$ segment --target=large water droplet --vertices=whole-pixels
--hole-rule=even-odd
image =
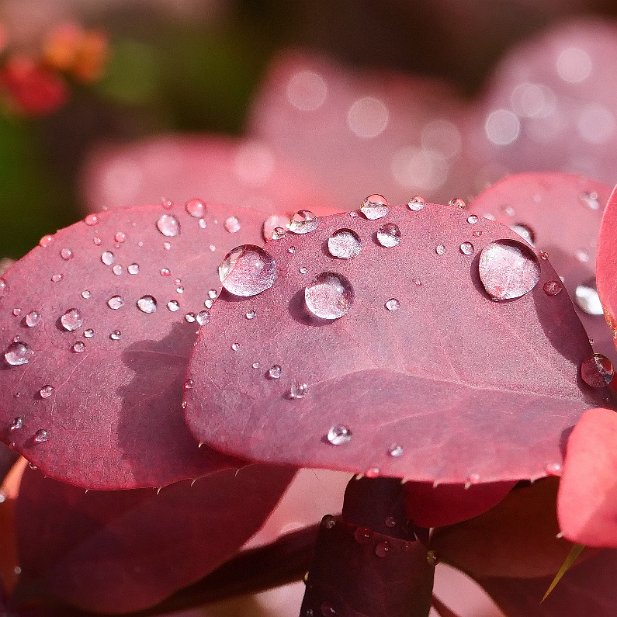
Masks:
[[[154,313],[157,309],[157,300],[153,296],[149,295],[145,295],[140,298],[136,303],[139,310],[146,314],[150,314]]]
[[[178,220],[174,215],[168,214],[162,214],[156,222],[156,226],[160,233],[166,237],[173,237],[177,236],[180,232],[180,224]]]
[[[71,332],[76,330],[80,328],[83,324],[83,319],[80,311],[75,308],[71,308],[64,313],[60,318],[61,326],[67,331]]]
[[[389,248],[395,247],[399,245],[401,240],[401,233],[397,225],[391,223],[387,223],[379,228],[376,233],[376,237],[379,244],[384,247]]]
[[[323,272],[316,277],[305,289],[305,302],[308,309],[312,314],[322,319],[335,320],[345,315],[349,310],[352,305],[354,298],[353,288],[348,279],[341,275],[333,272]]]
[[[117,295],[115,295],[108,299],[107,303],[110,309],[117,310],[124,306],[124,300],[121,296]]]
[[[500,301],[518,298],[531,291],[537,284],[540,278],[540,265],[534,252],[526,245],[520,242],[512,240],[498,240],[484,247],[481,253],[479,263],[479,276],[486,291],[493,300]]]
[[[387,215],[389,210],[389,203],[384,196],[377,194],[372,194],[365,198],[360,209],[360,210],[365,217],[370,220],[375,220],[383,217]]]
[[[300,210],[294,214],[291,219],[288,226],[290,231],[296,234],[304,234],[312,232],[318,227],[318,219],[312,211],[304,210]]]
[[[575,299],[578,306],[587,314],[598,316],[603,315],[603,308],[594,282],[589,282],[586,284],[581,284],[576,287],[575,294]]]
[[[37,311],[31,311],[25,316],[24,321],[27,327],[31,328],[36,326],[40,323],[41,319],[41,314]]]
[[[580,371],[582,380],[588,385],[595,388],[605,387],[612,382],[614,375],[614,368],[611,360],[602,354],[597,353],[592,356],[581,363]]]
[[[219,267],[219,277],[224,288],[230,293],[237,296],[248,297],[259,294],[273,286],[276,279],[276,263],[270,254],[258,246],[248,244],[237,247],[228,253]]]
[[[193,217],[199,219],[203,217],[206,210],[206,205],[201,199],[195,198],[186,202],[185,207],[188,214]]]
[[[334,257],[342,259],[350,259],[356,257],[361,251],[362,245],[359,237],[352,229],[343,228],[336,231],[329,237],[327,243],[329,253]]]
[[[20,366],[28,363],[33,354],[32,350],[30,348],[26,343],[17,341],[10,344],[5,353],[4,354],[5,361],[11,366]]]
[[[328,432],[326,437],[328,442],[332,445],[337,446],[349,443],[352,438],[352,432],[347,426],[343,425],[335,425],[330,428]]]

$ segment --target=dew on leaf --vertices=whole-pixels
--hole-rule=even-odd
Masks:
[[[350,259],[356,257],[361,251],[362,245],[359,237],[352,229],[343,228],[336,231],[329,237],[327,242],[328,250],[331,256],[341,259]]]
[[[612,382],[614,375],[614,368],[610,359],[600,353],[596,353],[581,363],[580,370],[581,377],[584,382],[591,387],[598,388],[607,386]]]
[[[12,311],[13,316],[20,316],[22,312],[22,309],[20,308],[14,308]]]
[[[8,286],[5,279],[4,278],[0,278],[0,295],[1,295],[7,291]]]
[[[119,295],[115,295],[108,299],[107,304],[111,309],[116,310],[117,310],[124,306],[125,303],[123,298]]]
[[[379,228],[376,234],[377,241],[382,247],[391,248],[398,246],[401,240],[401,233],[399,227],[393,223],[387,223]]]
[[[236,216],[230,216],[225,220],[224,225],[225,229],[230,233],[237,233],[241,228],[240,222]]]
[[[552,280],[547,282],[543,285],[543,289],[546,294],[550,296],[555,296],[559,294],[563,290],[563,286],[561,282],[554,280]]]
[[[259,362],[255,362],[252,364],[252,368],[254,369],[258,369],[260,367],[260,363]]]
[[[83,319],[80,311],[75,308],[71,308],[66,311],[60,318],[60,322],[63,328],[67,331],[71,332],[76,330],[80,328],[83,324]]]
[[[545,471],[548,475],[559,476],[561,475],[562,471],[562,464],[558,462],[551,462],[553,463],[548,463],[545,467]]]
[[[347,314],[352,305],[354,298],[354,293],[353,288],[348,279],[341,275],[333,272],[323,272],[316,277],[305,289],[305,301],[307,309],[314,315],[322,319],[333,320],[337,319]]]
[[[298,210],[292,217],[288,225],[290,232],[297,234],[304,234],[312,232],[318,227],[318,219],[315,214],[308,210]]]
[[[464,242],[460,245],[459,249],[461,253],[468,256],[473,255],[474,251],[474,247],[472,243],[468,242]]]
[[[410,199],[407,205],[409,209],[416,212],[422,210],[426,203],[424,198],[418,195],[416,195]]]
[[[195,198],[186,202],[185,207],[186,212],[192,217],[200,219],[204,216],[206,209],[205,203],[201,199]]]
[[[294,382],[291,386],[289,392],[289,397],[292,399],[300,399],[304,397],[308,393],[309,387],[307,383],[301,382]]]
[[[239,246],[228,253],[219,267],[219,277],[224,288],[230,293],[237,296],[246,297],[254,296],[272,287],[276,279],[276,263],[270,254],[258,246],[249,244]]]
[[[205,219],[201,218],[198,222],[198,225],[200,229],[206,229],[207,227],[207,223]]]
[[[163,236],[168,237],[173,237],[177,236],[180,232],[180,224],[178,220],[174,215],[168,214],[164,214],[159,217],[156,223],[156,227]]]
[[[529,247],[521,242],[510,240],[498,240],[484,247],[481,253],[479,263],[479,276],[486,291],[493,300],[500,301],[518,298],[530,292],[537,284],[540,278],[540,267],[537,257]]]
[[[374,220],[382,218],[388,214],[389,210],[389,203],[385,197],[378,194],[372,194],[365,198],[361,206],[360,210],[365,217],[370,220]]]
[[[399,300],[395,298],[392,298],[385,302],[385,308],[389,311],[395,311],[399,309],[400,308],[400,304]]]
[[[184,383],[184,390],[191,389],[194,387],[194,380],[189,378],[190,379],[186,379]]]
[[[275,214],[266,218],[263,223],[262,233],[265,240],[278,240],[285,236],[290,221],[288,217],[280,214]]]
[[[271,379],[279,379],[282,373],[282,367],[279,365],[273,365],[268,371],[268,377]]]
[[[214,300],[215,299],[218,297],[218,291],[214,289],[210,289],[208,292],[208,294],[209,298]]]
[[[348,426],[338,424],[340,425],[335,425],[330,428],[326,436],[328,443],[334,446],[337,446],[349,443],[352,438],[352,433]]]
[[[53,394],[54,388],[52,385],[45,385],[39,390],[39,394],[42,399],[44,399],[48,398]]]
[[[308,270],[306,267],[300,267],[299,269],[299,273],[304,274],[305,274],[309,271]]]
[[[25,317],[24,320],[25,325],[30,328],[37,326],[41,320],[41,315],[38,311],[34,310],[28,313]]]
[[[137,300],[137,306],[140,311],[146,314],[151,314],[157,311],[157,300],[153,296],[149,295],[145,295]]]
[[[43,443],[49,440],[49,432],[44,429],[40,429],[36,431],[34,438],[34,442],[37,443]]]
[[[575,299],[577,306],[587,314],[597,316],[603,315],[603,309],[595,284],[588,283],[577,285],[575,292]]]
[[[112,251],[104,251],[101,255],[101,259],[102,263],[108,266],[112,265],[114,261],[115,257]]]
[[[5,361],[11,366],[20,366],[28,363],[33,355],[33,352],[25,342],[13,341],[8,347],[4,354]]]

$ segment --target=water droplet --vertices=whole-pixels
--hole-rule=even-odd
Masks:
[[[118,276],[122,275],[123,269],[121,265],[120,264],[116,264],[112,266],[112,271],[114,275]]]
[[[378,478],[381,472],[379,467],[374,466],[367,469],[367,470],[364,475],[368,478]]]
[[[126,234],[123,232],[120,231],[115,234],[114,238],[117,243],[122,243],[126,241]]]
[[[378,543],[375,547],[375,553],[377,557],[384,558],[390,553],[391,549],[391,545],[387,540]]]
[[[121,296],[115,295],[108,299],[107,304],[111,309],[116,310],[117,310],[124,306],[125,303],[123,298]]]
[[[84,337],[87,338],[92,338],[94,335],[94,330],[92,329],[86,329],[83,334]]]
[[[387,452],[390,457],[396,458],[401,457],[404,453],[404,448],[401,446],[397,444],[391,444],[388,449]]]
[[[576,287],[575,296],[576,303],[586,314],[598,316],[603,315],[603,308],[597,291],[595,287],[595,282],[589,282],[586,284],[581,284]]]
[[[255,362],[252,364],[252,368],[254,369],[258,369],[260,367],[260,363],[259,362]]]
[[[81,341],[78,341],[74,343],[72,347],[72,351],[76,353],[82,353],[85,349],[85,343]]]
[[[121,331],[117,330],[115,330],[110,333],[110,339],[116,341],[121,339]]]
[[[296,248],[294,246],[290,246],[287,250],[288,253],[293,254],[296,252]]]
[[[27,327],[31,328],[36,326],[40,323],[41,319],[41,314],[36,310],[30,312],[25,316],[24,321]]]
[[[352,438],[352,432],[347,426],[343,425],[335,425],[330,428],[328,432],[326,437],[328,442],[333,446],[337,446],[349,443]]]
[[[213,300],[208,298],[204,302],[204,306],[209,309],[212,308],[214,302]]]
[[[407,205],[410,210],[415,211],[419,211],[423,209],[426,203],[424,198],[418,195],[416,195],[410,199]]]
[[[272,287],[276,279],[276,264],[271,255],[258,246],[248,244],[237,247],[228,253],[219,267],[219,277],[224,288],[230,293],[237,296],[248,297],[256,295]]]
[[[60,318],[60,322],[63,328],[67,331],[71,332],[76,330],[80,328],[83,324],[83,319],[80,311],[75,308],[71,308],[64,313]]]
[[[282,373],[282,367],[279,365],[273,365],[268,371],[268,377],[271,379],[279,379]]]
[[[389,211],[389,203],[386,198],[378,194],[372,194],[365,198],[360,209],[360,210],[365,217],[370,220],[375,220],[383,217],[387,215]]]
[[[291,219],[288,226],[291,232],[297,234],[304,234],[312,232],[318,227],[318,219],[315,214],[308,210],[300,210],[294,214]]]
[[[336,230],[328,239],[327,244],[329,253],[334,257],[341,259],[350,259],[356,257],[361,251],[362,245],[359,236],[350,229],[345,228]]]
[[[174,312],[178,311],[180,307],[180,305],[178,301],[174,300],[170,300],[167,304],[167,307],[169,311]]]
[[[354,532],[354,537],[357,543],[362,544],[369,544],[373,537],[373,532],[370,528],[364,527],[358,527]]]
[[[547,282],[543,285],[543,289],[546,294],[550,296],[555,296],[559,294],[563,290],[563,286],[560,281],[552,280]]]
[[[240,347],[239,343],[235,342],[231,345],[231,349],[234,351],[238,351],[240,348]]]
[[[180,232],[180,224],[178,220],[174,215],[168,214],[164,214],[159,217],[156,223],[156,227],[163,236],[168,237],[173,237],[177,236]]]
[[[459,209],[465,209],[467,206],[466,202],[461,198],[459,197],[455,197],[449,201],[448,205],[452,207],[455,207]]]
[[[271,240],[279,240],[285,237],[287,230],[282,227],[278,226],[273,229],[271,236]]]
[[[290,386],[289,397],[292,399],[300,399],[304,397],[308,392],[309,388],[308,384],[301,382],[295,382]]]
[[[140,266],[136,263],[131,263],[127,268],[128,273],[131,275],[137,275],[139,272]]]
[[[336,520],[334,516],[330,515],[325,515],[322,519],[321,524],[324,528],[329,529],[333,529],[336,525]]]
[[[299,273],[304,274],[305,274],[309,271],[308,270],[306,267],[300,267],[299,269]]]
[[[473,254],[474,252],[474,247],[472,243],[468,242],[465,242],[461,244],[459,248],[461,253],[468,256]]]
[[[545,467],[545,471],[548,475],[559,476],[561,475],[562,471],[562,467],[561,463],[557,462],[551,462],[553,463],[548,463]]]
[[[467,223],[468,223],[472,225],[477,224],[477,223],[479,219],[477,215],[471,215],[467,217]]]
[[[44,248],[50,245],[53,241],[53,236],[51,235],[44,235],[39,241],[39,245]]]
[[[245,314],[246,319],[251,320],[252,320],[256,317],[256,313],[253,309]]]
[[[176,292],[180,294],[184,293],[185,289],[183,286],[179,286],[176,288]]]
[[[194,380],[189,378],[184,383],[184,389],[192,389],[194,386]]]
[[[581,377],[586,384],[595,388],[605,387],[612,382],[614,374],[614,368],[612,363],[609,358],[601,354],[596,353],[581,363],[580,371]]]
[[[193,312],[189,312],[185,314],[185,321],[189,323],[194,323],[196,320],[196,314]]]
[[[39,394],[41,398],[45,399],[50,397],[54,391],[54,387],[51,385],[45,385],[39,390]]]
[[[446,247],[442,244],[435,246],[435,250],[436,254],[441,256],[441,255],[445,254],[446,250]]]
[[[59,282],[63,279],[63,275],[60,273],[59,273],[52,275],[51,280],[51,281],[55,283]]]
[[[83,290],[81,293],[81,297],[84,299],[89,299],[91,296],[91,292],[88,290]]]
[[[528,246],[520,242],[512,240],[498,240],[488,245],[482,250],[479,262],[479,276],[486,291],[493,300],[500,301],[518,298],[531,291],[537,284],[540,278],[540,267],[537,257]]]
[[[350,309],[354,299],[354,294],[352,285],[344,276],[331,272],[323,272],[316,277],[305,289],[305,302],[308,309],[312,314],[320,318],[331,320],[337,319],[345,315]]]
[[[112,265],[115,259],[114,254],[110,251],[106,251],[101,254],[101,259],[102,263],[108,266]]]
[[[185,207],[187,213],[191,216],[195,218],[201,218],[205,215],[206,209],[206,205],[201,199],[195,198],[186,202]]]
[[[195,319],[199,326],[202,326],[208,323],[210,319],[210,315],[209,311],[205,310],[202,310],[196,314]]]
[[[71,249],[67,248],[63,248],[60,252],[60,255],[63,260],[67,261],[73,258],[75,256],[74,255]]]
[[[145,295],[140,298],[136,303],[139,310],[146,314],[150,314],[154,313],[157,309],[157,301],[153,296],[149,295]]]
[[[34,439],[35,443],[43,443],[49,440],[49,432],[43,429],[39,429],[35,434]]]
[[[12,314],[17,317],[18,316],[20,316],[22,312],[22,309],[20,308],[15,308],[12,310]]]
[[[501,207],[502,212],[506,215],[510,217],[514,217],[516,213],[515,210],[512,206],[508,205],[505,205]]]
[[[433,567],[437,565],[439,561],[437,555],[435,551],[429,550],[426,555],[426,558],[429,565],[433,566]]]
[[[528,226],[524,224],[515,224],[510,227],[513,231],[525,239],[529,244],[534,245],[535,239],[535,234],[533,230]]]
[[[397,524],[395,517],[391,516],[387,516],[384,522],[386,527],[390,528],[394,528]]]
[[[376,233],[376,237],[379,244],[384,247],[389,248],[395,247],[399,245],[401,240],[401,233],[397,225],[391,223],[387,223],[379,228]]]
[[[225,229],[230,233],[237,233],[241,228],[240,222],[236,216],[230,216],[225,220],[224,225]]]
[[[84,219],[85,224],[89,226],[93,226],[97,225],[99,221],[98,217],[94,214],[88,214]]]
[[[23,429],[24,421],[23,417],[15,417],[9,427],[9,430],[12,431]]]
[[[208,294],[209,298],[214,300],[215,299],[218,297],[218,291],[214,289],[210,289],[208,292]]]
[[[97,246],[100,246],[102,244],[102,240],[98,237],[94,237],[93,239],[93,243]]]
[[[591,192],[582,192],[579,196],[579,200],[583,205],[592,210],[599,210],[600,206],[598,195],[595,191]]]
[[[400,308],[400,304],[399,300],[395,298],[390,298],[385,304],[385,308],[389,311],[395,311],[399,309]]]
[[[206,229],[207,227],[207,223],[205,219],[201,218],[198,222],[198,225],[200,229]]]

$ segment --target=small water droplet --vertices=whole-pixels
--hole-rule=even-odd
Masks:
[[[239,343],[235,342],[231,345],[231,349],[234,351],[238,351],[240,348],[240,347]]]
[[[294,246],[290,246],[287,250],[288,253],[293,254],[296,252],[296,248]]]
[[[122,275],[123,271],[123,269],[121,265],[120,264],[116,264],[112,266],[112,271],[114,275],[118,276]]]
[[[600,353],[596,353],[581,363],[580,372],[582,380],[591,387],[598,388],[607,386],[612,382],[614,375],[614,368],[610,359]]]
[[[486,291],[493,300],[500,301],[518,298],[530,292],[537,284],[540,278],[540,267],[537,257],[529,247],[521,242],[510,240],[498,240],[484,247],[481,253],[479,263],[479,276]]]
[[[404,453],[404,449],[401,445],[395,444],[391,444],[388,449],[387,452],[390,457],[396,458],[401,457]]]
[[[352,433],[348,426],[342,425],[333,425],[329,430],[326,437],[327,441],[332,445],[337,446],[349,443],[352,438]]]
[[[260,363],[259,362],[255,362],[252,364],[252,368],[254,369],[258,369],[260,367]]]
[[[455,197],[449,201],[448,205],[452,207],[455,207],[459,209],[465,209],[467,206],[466,202],[461,198],[459,197]]]
[[[190,323],[194,323],[196,320],[196,314],[193,312],[187,312],[184,317],[186,322]]]
[[[395,517],[391,516],[387,516],[384,522],[386,527],[390,528],[394,528],[397,524]]]
[[[435,246],[435,251],[437,255],[444,255],[446,251],[446,247],[442,244]]]
[[[96,214],[88,214],[84,219],[84,223],[89,226],[94,226],[98,224],[99,220]]]
[[[199,326],[203,326],[207,324],[208,323],[210,319],[210,315],[209,311],[206,310],[202,310],[196,314],[195,319]]]
[[[563,286],[561,282],[554,280],[552,280],[547,282],[543,285],[543,289],[546,294],[550,296],[555,296],[559,294],[563,290]]]
[[[64,276],[60,273],[56,273],[58,274],[53,274],[51,278],[51,281],[55,283],[62,281],[63,277]]]
[[[171,273],[169,269],[167,268],[162,268],[160,271],[160,275],[164,277],[169,277]]]
[[[178,311],[180,307],[180,305],[178,301],[174,300],[170,300],[167,304],[167,307],[169,311],[174,312]]]
[[[306,267],[300,267],[299,269],[299,273],[304,274],[305,274],[309,271],[308,270]]]
[[[185,207],[186,212],[191,216],[195,218],[201,219],[205,215],[206,209],[206,205],[201,199],[195,198],[186,202]]]
[[[45,385],[39,390],[39,394],[42,399],[44,399],[48,398],[53,394],[54,388],[52,385]]]
[[[535,234],[533,230],[528,225],[522,224],[515,224],[510,227],[513,231],[525,239],[529,244],[534,245],[535,241]]]
[[[53,241],[53,239],[54,239],[52,235],[44,235],[39,241],[39,245],[44,248],[45,248],[50,245]]]
[[[108,299],[107,304],[111,309],[116,310],[117,310],[124,306],[125,303],[123,298],[119,295],[115,295]]]
[[[557,462],[551,462],[553,463],[548,463],[545,467],[545,471],[548,475],[559,476],[561,475],[562,471],[562,467],[561,463]]]
[[[291,219],[288,226],[291,232],[297,234],[304,234],[312,232],[318,227],[318,219],[315,214],[308,210],[300,210],[294,214]]]
[[[426,203],[424,198],[418,195],[416,195],[410,199],[407,205],[409,209],[416,212],[422,210]]]
[[[391,552],[391,545],[387,540],[377,543],[375,547],[375,553],[377,557],[384,558]]]
[[[375,466],[368,468],[364,475],[368,478],[378,478],[381,472],[380,468],[376,466]]]
[[[102,263],[108,266],[112,265],[114,261],[115,257],[112,251],[104,251],[101,255],[101,259]]]
[[[204,306],[209,309],[213,307],[214,302],[213,300],[208,298],[204,302]]]
[[[272,287],[276,279],[276,264],[272,256],[260,247],[248,244],[237,247],[228,253],[219,267],[219,277],[224,288],[230,293],[237,296],[248,297],[256,295]]]
[[[465,242],[461,244],[459,248],[461,253],[468,256],[473,254],[474,252],[474,247],[472,243],[468,242]]]
[[[178,220],[174,215],[168,214],[164,214],[159,217],[156,223],[156,227],[163,236],[168,237],[173,237],[177,236],[180,232],[180,224]]]
[[[603,315],[603,308],[595,285],[595,281],[591,281],[586,284],[581,284],[576,287],[575,294],[576,303],[586,314],[598,316]]]
[[[63,260],[67,261],[73,258],[74,256],[73,251],[68,248],[64,248],[60,250],[60,255]]]
[[[210,289],[208,292],[208,297],[213,300],[217,298],[218,296],[218,291],[214,289]]]
[[[377,194],[372,194],[365,198],[361,206],[360,210],[365,217],[370,220],[374,220],[382,218],[388,214],[389,210],[389,203],[384,196]]]
[[[18,316],[20,316],[22,312],[22,309],[20,308],[15,308],[12,310],[12,314],[17,317]]]
[[[184,385],[184,389],[192,389],[194,386],[194,380],[189,378],[190,379],[185,380]]]
[[[76,353],[80,353],[84,352],[85,348],[85,343],[81,341],[78,341],[74,343],[72,347],[72,351]]]
[[[60,318],[60,322],[63,328],[67,331],[71,332],[76,330],[80,328],[83,324],[83,319],[80,311],[75,308],[71,308],[64,313]]]
[[[253,320],[256,316],[256,312],[253,310],[249,311],[245,314],[246,319],[251,320]]]
[[[176,292],[180,294],[184,293],[185,289],[183,286],[179,286],[176,288]]]
[[[477,473],[471,473],[467,478],[465,484],[465,488],[467,489],[471,487],[473,485],[479,484],[481,479],[479,474]]]
[[[370,528],[364,527],[357,527],[354,532],[354,537],[357,543],[362,544],[369,544],[373,537],[373,532]]]
[[[308,392],[309,388],[308,384],[301,382],[293,382],[290,388],[289,395],[290,399],[300,399],[304,397]]]
[[[84,299],[89,299],[91,296],[91,292],[88,290],[83,290],[81,293],[81,297]]]
[[[342,275],[331,272],[323,272],[316,277],[305,289],[305,302],[308,309],[313,315],[322,319],[334,320],[338,319],[347,314],[353,303],[354,297],[353,287],[349,281]]]
[[[84,337],[87,338],[92,338],[94,335],[94,330],[92,329],[86,329],[83,334]]]
[[[34,310],[26,315],[24,319],[26,326],[31,328],[36,326],[40,323],[41,319],[41,315],[38,311]]]
[[[350,259],[356,257],[361,251],[362,245],[359,236],[350,229],[345,228],[336,230],[328,239],[327,244],[329,253],[334,257],[341,259]]]
[[[237,233],[241,228],[240,222],[236,216],[230,216],[225,220],[224,225],[225,229],[230,233]]]
[[[279,379],[282,373],[282,367],[279,365],[273,365],[268,371],[268,377],[271,379]]]
[[[122,243],[126,241],[126,235],[124,232],[120,231],[115,233],[114,240],[118,243]]]
[[[139,310],[146,314],[151,314],[157,311],[157,301],[153,296],[149,295],[145,295],[140,298],[136,303]]]
[[[102,240],[98,237],[94,237],[93,239],[93,243],[97,246],[100,246],[102,244]]]
[[[49,433],[48,431],[43,429],[39,429],[35,434],[34,438],[34,442],[37,443],[43,443],[49,440]]]
[[[278,226],[273,229],[273,230],[271,234],[271,239],[274,240],[279,240],[285,237],[287,232],[285,228]]]
[[[376,233],[376,237],[379,244],[384,247],[389,248],[395,247],[399,245],[401,240],[401,233],[397,225],[391,223],[387,223],[379,228]]]
[[[515,210],[512,206],[508,205],[505,205],[501,207],[501,211],[506,215],[510,217],[512,217],[516,214]]]
[[[117,330],[115,330],[110,333],[110,339],[116,341],[121,339],[121,331]]]
[[[198,222],[198,225],[200,229],[206,229],[207,227],[207,223],[205,219],[201,218]]]
[[[467,217],[467,223],[473,225],[477,224],[477,223],[479,219],[477,215],[471,215]]]
[[[600,206],[598,195],[595,191],[590,192],[584,191],[579,196],[579,201],[586,207],[592,210],[599,210]]]
[[[168,251],[171,250],[172,246],[171,242],[167,241],[163,242],[163,248]]]
[[[136,263],[131,263],[127,268],[128,273],[131,275],[137,275],[139,272],[140,266]]]
[[[399,309],[400,308],[400,304],[399,300],[395,298],[392,298],[385,302],[385,308],[389,311],[395,311]]]
[[[24,425],[24,421],[23,417],[15,417],[11,423],[8,430],[13,431],[22,429]]]
[[[322,518],[321,525],[326,529],[331,529],[335,527],[336,525],[336,520],[334,516],[330,515],[326,515]]]

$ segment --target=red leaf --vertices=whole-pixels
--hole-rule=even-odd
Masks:
[[[596,247],[602,213],[610,192],[609,186],[578,176],[556,173],[529,173],[510,177],[500,181],[482,193],[473,202],[471,209],[478,215],[491,215],[499,222],[510,226],[527,239],[531,238],[536,248],[548,253],[551,263],[560,276],[564,277],[564,284],[574,303],[578,314],[597,351],[608,355],[614,351],[610,333],[602,316],[602,311],[595,287]]]
[[[403,486],[406,497],[407,513],[409,520],[422,527],[440,527],[453,524],[479,515],[491,509],[504,499],[516,483],[512,482],[488,483],[475,485],[447,484],[434,487],[431,483],[423,482],[408,482]]]
[[[275,213],[290,213],[305,208],[324,214],[334,212],[331,199],[282,158],[276,155],[268,145],[258,140],[235,140],[228,138],[180,137],[159,137],[128,146],[97,150],[85,166],[82,183],[88,208],[92,211],[100,210],[102,206],[112,206],[158,202],[162,197],[183,202],[198,195],[220,203],[250,207],[267,215]]]
[[[14,443],[17,449],[49,476],[89,488],[110,489],[165,485],[176,480],[195,477],[230,463],[208,449],[200,451],[184,424],[180,408],[186,364],[198,329],[198,322],[188,323],[184,315],[205,311],[199,319],[208,319],[204,301],[210,302],[208,290],[220,290],[217,267],[227,250],[238,243],[260,241],[262,216],[248,209],[234,210],[208,204],[203,224],[180,205],[170,209],[158,206],[113,211],[90,217],[47,238],[5,274],[0,303],[0,350],[3,355],[12,345],[29,345],[28,365],[11,366],[1,357],[0,384],[0,439]],[[223,222],[234,213],[241,226],[235,234],[226,230]],[[168,234],[174,233],[174,219],[181,226],[178,236],[164,236],[157,227],[157,220]],[[148,296],[157,298],[156,312],[148,314],[137,307],[139,299],[145,311],[153,310]]]
[[[613,333],[613,337],[617,337],[617,286],[616,282],[617,272],[617,246],[615,240],[617,232],[617,188],[611,195],[603,217],[599,239],[597,265],[597,284],[600,297],[605,310],[606,320]]]
[[[559,495],[558,505],[559,521],[565,536],[575,542],[590,546],[604,546],[617,547],[617,415],[614,410],[602,409],[592,409],[584,413],[569,438],[567,448],[565,465]]]
[[[108,492],[88,492],[42,477],[39,472],[25,471],[17,506],[18,538],[22,572],[20,585],[26,589],[33,584],[61,599],[87,610],[115,613],[135,611],[157,603],[175,591],[199,579],[234,555],[250,536],[260,528],[293,476],[294,470],[260,465],[251,465],[238,469],[225,469],[201,478],[192,485],[186,481],[165,488],[159,493],[148,489]]]
[[[543,476],[560,465],[562,437],[592,400],[601,400],[607,391],[577,384],[578,365],[592,353],[585,333],[566,294],[548,295],[542,287],[558,277],[548,262],[539,258],[540,281],[532,292],[509,302],[493,303],[479,281],[478,263],[481,250],[495,240],[519,237],[507,229],[483,218],[473,225],[459,209],[428,204],[416,213],[405,207],[392,208],[387,218],[370,221],[361,216],[341,215],[323,218],[313,233],[283,238],[266,246],[277,262],[278,278],[271,290],[243,300],[225,294],[215,308],[212,327],[204,330],[192,357],[189,373],[196,386],[185,393],[187,420],[196,437],[226,452],[262,460],[451,483],[507,480]],[[334,321],[314,318],[305,310],[304,289],[319,272],[338,272],[352,283],[354,300],[348,314]],[[327,239],[340,228],[353,230],[362,241],[362,253],[353,259],[334,259],[327,250]],[[400,228],[400,245],[389,249],[379,245],[374,235],[387,222]],[[339,312],[351,300],[348,292],[332,307]],[[475,254],[465,255],[459,245],[473,240]],[[267,378],[272,366],[281,366],[280,379]],[[399,310],[386,310],[389,299],[399,300]],[[503,269],[506,285],[513,269]],[[342,445],[332,446],[326,437],[332,427],[331,440]],[[247,320],[246,314],[255,311],[256,318]]]
[[[613,617],[617,612],[617,597],[615,593],[615,579],[617,575],[617,552],[605,550],[570,569],[544,603],[540,603],[545,592],[552,580],[553,575],[540,578],[525,579],[509,578],[495,578],[479,579],[478,581],[506,614],[509,617],[586,617],[591,614],[595,617]]]

